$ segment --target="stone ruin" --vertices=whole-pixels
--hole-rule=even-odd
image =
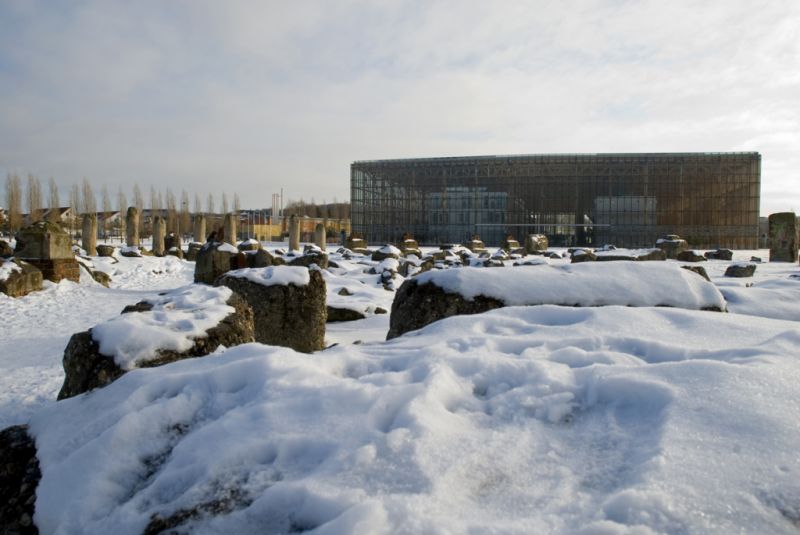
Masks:
[[[97,253],[97,218],[96,214],[84,214],[82,224],[82,231],[81,235],[82,241],[82,247],[88,256],[95,256]]]
[[[768,220],[769,232],[770,262],[796,262],[798,258],[798,236],[797,219],[794,212],[783,212],[770,215]]]
[[[326,229],[322,223],[318,223],[315,227],[314,236],[314,244],[320,249],[324,251],[327,245],[326,240]]]
[[[126,233],[126,247],[139,247],[139,219],[140,215],[138,209],[132,206],[127,208],[125,225]]]
[[[64,279],[79,283],[80,273],[79,266],[72,251],[70,237],[59,225],[48,221],[39,221],[19,231],[15,256],[41,270],[44,278],[56,283]]]
[[[229,271],[246,267],[246,259],[245,255],[229,244],[215,241],[208,241],[197,253],[195,262],[194,282],[199,283],[212,284],[222,275]]]
[[[165,254],[166,221],[161,216],[154,216],[152,223],[152,251],[155,256],[163,257]]]
[[[353,252],[357,254],[369,254],[366,241],[362,237],[355,234],[351,234],[346,241],[346,248]]]
[[[512,235],[508,235],[502,242],[500,248],[507,252],[509,254],[519,254],[523,255],[526,254],[525,249],[521,247],[519,243]]]
[[[242,296],[253,309],[255,330],[255,341],[259,343],[289,347],[297,351],[307,353],[323,349],[327,317],[326,298],[326,284],[320,270],[307,270],[309,279],[306,285],[286,284],[276,284],[268,285],[254,280],[240,273],[229,273],[219,279],[218,283],[232,289],[236,293]],[[275,268],[263,268],[271,270],[299,270],[305,268],[280,266]]]
[[[472,236],[471,240],[470,240],[465,243],[465,247],[475,254],[479,254],[487,251],[484,242],[480,238],[478,234]]]
[[[206,219],[204,215],[198,214],[193,217],[193,234],[194,242],[201,243],[205,242],[206,236]]]
[[[173,232],[169,232],[164,238],[164,248],[167,255],[175,256],[179,258],[184,258],[182,246],[182,242],[181,237]]]
[[[688,242],[677,235],[665,235],[664,237],[660,238],[656,241],[656,247],[664,251],[667,259],[677,259],[678,255],[682,252],[689,249]]]
[[[58,395],[59,400],[69,398],[109,384],[127,372],[118,366],[112,356],[101,354],[98,343],[92,338],[92,329],[72,335],[64,352],[63,363],[66,378]],[[227,316],[214,327],[206,331],[205,336],[195,338],[193,347],[183,352],[171,350],[157,350],[155,357],[142,363],[136,367],[155,367],[179,360],[207,355],[213,352],[221,345],[229,347],[254,341],[252,308],[235,292],[226,302],[236,310]],[[154,307],[150,302],[143,301],[123,309],[122,314],[136,314],[147,313]]]
[[[542,234],[530,234],[526,236],[525,243],[525,250],[527,254],[540,254],[547,251],[549,244],[547,236]]]
[[[0,293],[6,294],[10,297],[21,297],[35,291],[41,290],[43,286],[43,275],[41,271],[32,265],[19,259],[4,260],[0,257]]]
[[[224,216],[224,237],[223,239],[225,242],[235,246],[236,245],[237,227],[237,215],[229,213]]]
[[[288,228],[289,236],[289,251],[300,251],[300,225],[296,214],[292,214],[289,219],[289,224]]]

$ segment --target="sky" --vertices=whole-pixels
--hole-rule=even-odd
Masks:
[[[270,207],[273,193],[284,192],[284,200],[349,200],[349,164],[360,159],[539,153],[760,151],[762,158],[762,214],[800,209],[800,1],[642,1],[606,0],[558,1],[389,0],[283,1],[74,1],[0,0],[0,171],[56,178],[64,199],[70,186],[86,177],[98,189],[105,184],[113,194],[121,185],[130,197],[132,185],[217,196],[239,194],[243,208]]]

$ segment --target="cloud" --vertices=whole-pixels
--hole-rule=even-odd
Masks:
[[[246,206],[270,206],[271,194],[283,187],[288,197],[348,198],[350,162],[357,159],[451,155],[556,152],[724,151],[755,150],[762,152],[763,212],[800,207],[798,139],[800,118],[796,102],[800,89],[800,4],[792,1],[742,2],[510,1],[499,4],[479,1],[387,2],[345,0],[337,2],[86,2],[58,5],[47,2],[5,2],[0,9],[0,119],[0,168],[54,176],[66,186],[84,176],[112,187],[135,180],[146,190],[151,185],[208,193],[238,192]]]

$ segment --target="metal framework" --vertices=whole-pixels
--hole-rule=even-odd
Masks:
[[[656,239],[666,234],[679,234],[695,247],[757,248],[761,157],[757,152],[726,153],[559,154],[462,157],[357,161],[351,165],[352,231],[361,233],[371,242],[398,242],[404,233],[410,232],[422,244],[461,242],[478,233],[487,245],[498,245],[508,233],[520,239],[527,233],[545,233],[553,245],[598,245],[609,243],[626,247],[653,246]]]

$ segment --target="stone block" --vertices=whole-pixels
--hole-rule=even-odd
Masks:
[[[768,218],[769,229],[770,262],[796,262],[798,258],[798,233],[796,216],[794,212],[784,212],[772,214]]]
[[[19,231],[19,235],[15,256],[22,259],[49,260],[74,259],[69,235],[57,224],[47,221],[39,221]]]
[[[0,293],[4,293],[10,297],[20,297],[32,292],[41,290],[43,283],[43,275],[41,271],[29,263],[18,259],[14,259],[7,261],[0,260]]]

